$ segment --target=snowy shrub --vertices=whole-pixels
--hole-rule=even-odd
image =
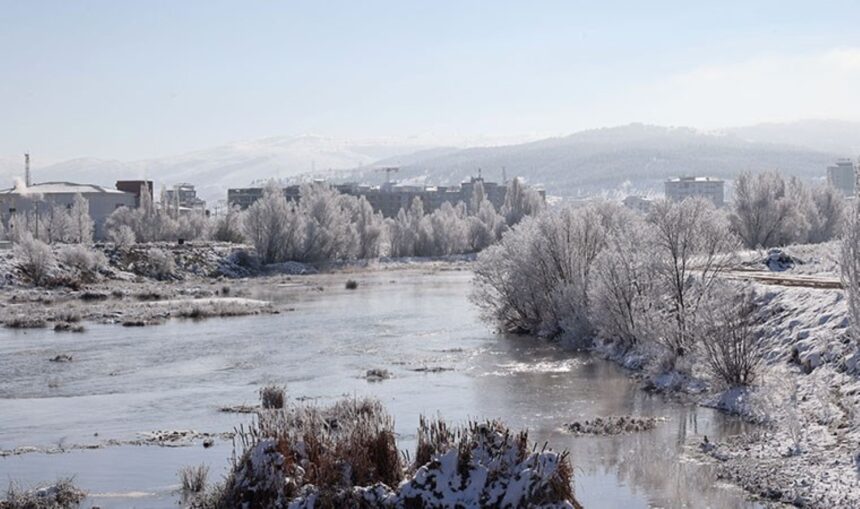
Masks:
[[[29,233],[25,233],[15,245],[14,250],[14,255],[17,261],[19,269],[36,285],[41,285],[47,283],[49,277],[56,265],[56,259],[49,245],[32,237]]]
[[[159,248],[152,248],[147,250],[143,268],[137,272],[142,274],[159,280],[163,280],[171,278],[174,274],[176,269],[175,261],[171,253]]]
[[[764,351],[761,334],[754,325],[756,305],[752,291],[737,288],[731,284],[725,283],[716,288],[709,299],[704,313],[706,319],[696,332],[699,345],[702,351],[704,362],[714,378],[730,388],[751,385],[754,381],[762,364]]]
[[[128,225],[120,225],[107,231],[107,239],[115,244],[116,247],[121,250],[126,250],[135,244],[136,239],[134,231]]]
[[[85,245],[77,244],[62,247],[59,252],[59,261],[63,264],[78,271],[84,278],[90,279],[97,275],[99,271],[107,267],[108,263],[107,259],[101,251],[94,250],[87,247]]]

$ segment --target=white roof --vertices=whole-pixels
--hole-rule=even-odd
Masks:
[[[712,177],[692,176],[683,176],[681,177],[671,178],[667,179],[667,182],[709,182],[722,183],[724,180]]]
[[[45,182],[43,183],[32,184],[24,189],[16,187],[0,191],[0,194],[25,194],[29,193],[50,194],[91,194],[95,193],[100,194],[132,194],[118,190],[91,184],[81,184],[66,182]]]

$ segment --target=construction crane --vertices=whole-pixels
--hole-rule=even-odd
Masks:
[[[381,172],[385,172],[386,174],[386,184],[390,184],[390,174],[399,172],[399,167],[382,167],[384,168],[379,168],[374,171]]]

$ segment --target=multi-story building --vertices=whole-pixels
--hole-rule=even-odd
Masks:
[[[202,210],[206,209],[206,202],[198,197],[194,185],[187,183],[175,184],[172,189],[166,189],[164,192],[164,201],[169,205],[177,207],[181,209]]]
[[[854,162],[850,159],[838,159],[835,164],[827,168],[827,181],[829,185],[842,192],[843,195],[850,197],[855,195],[856,175]]]
[[[452,204],[463,203],[470,204],[478,184],[482,185],[485,198],[499,211],[504,204],[507,191],[507,185],[491,182],[485,182],[481,177],[473,178],[459,186],[438,186],[434,187],[391,184],[374,187],[352,183],[332,186],[343,194],[364,197],[377,212],[381,212],[384,217],[395,217],[401,209],[408,209],[416,198],[420,199],[425,212],[432,212],[447,202]],[[259,187],[228,189],[228,205],[245,209],[263,196],[263,189]],[[300,193],[300,185],[291,185],[282,189],[288,200],[298,200]],[[540,195],[545,199],[545,191],[539,190]]]
[[[710,177],[698,177],[685,176],[671,179],[665,180],[665,194],[667,199],[678,202],[690,197],[702,197],[711,200],[717,208],[725,205],[724,184],[723,180]]]

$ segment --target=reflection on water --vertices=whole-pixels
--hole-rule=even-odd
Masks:
[[[160,327],[123,329],[111,326],[93,326],[83,335],[56,334],[51,331],[0,331],[0,450],[29,445],[46,447],[138,438],[136,433],[158,429],[195,429],[201,431],[228,431],[250,417],[218,412],[220,406],[254,402],[260,383],[286,383],[290,395],[329,401],[345,395],[373,395],[383,400],[394,415],[401,447],[412,448],[419,414],[438,415],[455,422],[500,417],[515,427],[528,427],[535,440],[571,450],[576,469],[577,494],[587,507],[753,507],[734,489],[716,488],[707,468],[683,457],[684,447],[704,435],[714,438],[740,431],[739,422],[708,410],[681,405],[641,392],[617,366],[584,354],[573,354],[541,341],[496,335],[478,320],[476,311],[467,300],[471,274],[464,272],[423,273],[414,271],[360,274],[358,291],[343,290],[344,275],[319,276],[323,290],[302,291],[298,296],[274,285],[260,289],[258,296],[286,301],[295,310],[278,315],[197,322],[173,322]],[[198,447],[174,449],[126,446],[56,455],[30,454],[0,459],[0,477],[33,482],[75,473],[81,486],[100,495],[92,503],[113,507],[163,507],[176,485],[176,472],[182,465],[206,462],[218,473],[225,468],[231,444],[222,442],[213,449]],[[626,414],[663,417],[667,420],[651,432],[610,437],[572,436],[561,431],[562,424],[575,419]],[[395,377],[380,383],[369,383],[361,377],[368,368],[387,368]],[[71,353],[74,362],[60,365],[46,361],[58,353]]]

